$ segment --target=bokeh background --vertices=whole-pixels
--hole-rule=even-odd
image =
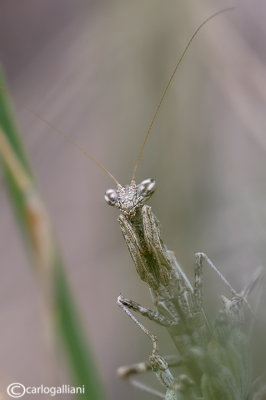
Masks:
[[[265,129],[266,77],[265,69],[266,5],[262,0],[245,1],[144,0],[45,0],[0,1],[0,55],[11,93],[18,100],[28,104],[67,133],[107,167],[123,185],[128,183],[146,130],[160,96],[179,56],[193,32],[206,17],[224,7],[235,6],[235,10],[218,17],[207,25],[196,38],[181,65],[148,141],[137,175],[138,180],[153,176],[157,181],[157,191],[150,203],[162,225],[162,235],[169,248],[173,249],[187,274],[193,278],[193,258],[196,251],[205,251],[237,290],[243,288],[258,265],[266,265],[266,133]],[[105,204],[103,194],[114,183],[102,171],[38,119],[14,102],[24,142],[68,267],[68,274],[88,338],[109,399],[152,399],[150,395],[142,394],[117,379],[116,370],[119,365],[145,360],[151,352],[150,343],[116,305],[116,297],[121,293],[147,306],[152,306],[147,287],[138,279],[117,223],[118,212]],[[1,382],[18,381],[27,385],[50,384],[50,375],[41,313],[42,299],[36,279],[27,259],[5,189],[1,182],[0,195],[0,252],[1,256],[0,309],[1,342],[0,347]],[[205,300],[211,315],[219,306],[217,293],[227,293],[223,285],[211,271],[204,271]],[[147,326],[160,336],[162,354],[172,350],[169,340],[162,330],[148,322]],[[65,365],[60,361],[58,383],[70,383]],[[263,313],[260,317],[261,335],[265,325]],[[261,348],[261,360],[265,357]]]

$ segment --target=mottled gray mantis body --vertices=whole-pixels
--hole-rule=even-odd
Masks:
[[[228,287],[232,295],[232,299],[222,298],[229,314],[235,308],[235,315],[239,315],[242,304],[246,299],[246,290],[238,294],[204,253],[197,253],[195,264],[195,281],[193,287],[179,265],[173,252],[167,249],[160,236],[159,223],[149,206],[142,203],[152,195],[156,186],[153,179],[147,179],[138,185],[133,181],[131,185],[125,187],[119,186],[116,191],[111,189],[106,192],[106,200],[120,209],[121,213],[118,219],[125,240],[140,278],[147,283],[150,289],[156,311],[148,309],[120,295],[117,300],[118,304],[151,340],[153,348],[148,364],[139,363],[139,366],[123,367],[119,368],[119,375],[123,378],[131,377],[135,373],[153,370],[161,383],[166,387],[165,399],[178,399],[177,392],[183,386],[188,386],[183,390],[189,390],[192,381],[186,375],[182,375],[179,380],[175,380],[168,366],[168,361],[159,354],[157,338],[146,329],[133,315],[132,311],[137,312],[159,324],[166,327],[180,355],[180,359],[172,357],[171,362],[173,366],[182,364],[182,355],[184,351],[184,336],[187,341],[187,346],[193,348],[213,335],[202,307],[202,270],[204,262],[213,269]],[[141,385],[142,389],[158,394],[148,387]],[[137,382],[133,381],[134,385],[139,386]]]

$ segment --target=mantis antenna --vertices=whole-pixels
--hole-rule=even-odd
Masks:
[[[73,145],[87,157],[92,161],[106,173],[107,173],[116,184],[118,186],[120,185],[116,178],[112,175],[110,171],[94,157],[83,147],[76,142],[68,135],[66,133],[51,122],[43,117],[43,116],[33,109],[24,103],[23,104],[20,100],[19,102],[23,108],[30,112],[38,118],[47,125],[53,130],[60,135],[64,137],[65,141],[66,140]]]
[[[201,29],[211,20],[217,16],[226,12],[230,11],[234,9],[234,7],[229,7],[231,8],[226,8],[218,11],[213,14],[207,18],[200,24],[191,37],[188,42],[186,46],[178,60],[173,71],[163,92],[161,96],[150,123],[146,132],[144,140],[139,152],[133,172],[132,180],[135,180],[136,173],[142,157],[145,146],[150,134],[151,130],[158,115],[159,111],[174,77],[179,66],[183,59],[193,40]]]
[[[135,166],[133,172],[132,180],[135,180],[135,176],[147,141],[154,123],[158,115],[159,111],[178,68],[193,40],[202,27],[207,24],[210,20],[223,13],[233,10],[235,8],[231,7],[217,11],[213,14],[207,18],[200,24],[191,37],[177,62],[175,67],[170,77],[157,106],[154,113],[145,136],[144,140],[139,152]],[[25,109],[30,112],[38,118],[66,140],[73,145],[107,174],[111,177],[111,179],[115,182],[117,186],[121,186],[117,180],[106,167],[102,164],[94,157],[83,147],[76,142],[68,135],[64,131],[60,129],[54,124],[45,118],[40,114],[32,108],[26,104],[20,101],[18,101],[22,106]],[[0,87],[0,90],[6,91],[3,87]]]

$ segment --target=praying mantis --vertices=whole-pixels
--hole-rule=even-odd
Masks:
[[[136,172],[152,127],[170,85],[178,67],[197,32],[210,20],[227,9],[214,14],[203,22],[194,33],[177,63],[175,68],[161,97],[148,129],[135,166],[131,183],[125,186],[120,185],[115,179],[118,188],[106,190],[105,199],[109,205],[116,207],[121,213],[118,219],[122,233],[140,279],[148,284],[156,311],[148,309],[135,302],[120,295],[117,300],[118,304],[139,328],[148,336],[152,343],[152,353],[149,359],[149,363],[142,363],[127,367],[121,367],[118,371],[121,378],[129,378],[134,385],[166,400],[193,399],[206,399],[195,388],[194,377],[182,374],[175,378],[169,368],[169,364],[189,369],[187,359],[189,351],[187,347],[195,348],[207,346],[208,341],[218,335],[210,325],[202,307],[202,273],[203,265],[206,264],[214,270],[230,290],[232,299],[223,298],[224,306],[222,313],[238,321],[242,318],[244,302],[250,310],[246,297],[262,274],[258,273],[241,293],[237,293],[208,257],[203,253],[196,253],[195,270],[195,281],[193,287],[179,265],[173,252],[168,250],[161,238],[159,221],[153,213],[151,207],[145,204],[155,191],[155,179],[146,179],[137,185],[135,179]],[[180,355],[180,359],[173,356],[163,357],[159,354],[158,339],[133,315],[133,311],[167,328],[170,335]],[[165,387],[165,394],[160,393],[132,379],[132,375],[143,372],[152,369],[161,384]],[[186,345],[184,345],[184,335],[186,339]]]
[[[152,352],[148,362],[126,367],[121,367],[118,372],[121,377],[130,379],[134,385],[167,400],[193,399],[202,400],[208,399],[208,393],[215,393],[215,384],[209,382],[213,380],[200,364],[208,358],[204,352],[208,353],[210,344],[217,347],[226,329],[226,320],[232,320],[233,331],[242,317],[243,307],[251,308],[247,302],[246,297],[257,281],[259,274],[252,281],[241,293],[237,293],[212,262],[204,253],[197,253],[195,265],[195,281],[192,285],[178,263],[174,253],[168,249],[161,238],[159,222],[153,213],[151,207],[145,204],[155,191],[155,180],[148,178],[137,184],[135,179],[137,170],[148,138],[159,111],[178,68],[192,41],[201,28],[213,18],[230,9],[225,9],[213,14],[200,25],[192,36],[176,65],[161,97],[148,129],[135,166],[130,185],[122,186],[106,168],[63,132],[57,129],[33,110],[26,106],[31,111],[60,134],[73,144],[109,175],[117,185],[117,189],[110,189],[105,192],[105,199],[108,204],[119,209],[120,215],[118,219],[122,233],[139,277],[148,285],[154,305],[155,311],[146,308],[135,302],[120,295],[117,300],[118,304],[143,332],[148,336],[152,344]],[[211,267],[223,281],[229,289],[231,294],[230,298],[223,298],[223,309],[218,319],[219,331],[210,324],[203,308],[202,301],[202,269],[205,264]],[[134,311],[161,325],[166,327],[178,351],[178,356],[162,356],[159,351],[158,340],[133,314]],[[152,369],[164,389],[165,393],[160,393],[131,379],[135,373],[144,372]],[[172,367],[179,367],[181,372],[176,377],[172,371]],[[234,340],[234,334],[229,330],[227,338]],[[218,368],[211,356],[207,354],[214,365],[213,369]]]

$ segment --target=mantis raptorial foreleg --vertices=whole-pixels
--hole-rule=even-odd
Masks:
[[[190,392],[190,387],[193,387],[194,383],[187,375],[180,375],[175,379],[170,370],[169,367],[177,367],[182,365],[182,358],[175,356],[166,356],[162,357],[159,353],[158,345],[156,336],[150,333],[150,331],[139,322],[135,316],[131,313],[130,309],[140,312],[142,315],[147,316],[152,311],[147,309],[141,310],[142,306],[137,305],[136,303],[126,299],[120,295],[117,300],[119,305],[142,331],[152,340],[153,350],[148,362],[143,362],[121,367],[117,370],[120,378],[129,380],[132,385],[163,399],[168,400],[179,400],[181,392]],[[161,393],[146,385],[133,379],[134,375],[141,374],[148,371],[153,371],[156,375],[159,381],[166,389],[165,394]],[[154,320],[154,314],[152,314],[152,320],[159,322],[156,316]],[[191,392],[191,399],[195,399],[193,392]]]
[[[146,317],[154,322],[155,322],[162,326],[168,327],[172,327],[178,325],[178,320],[175,321],[175,320],[168,318],[161,314],[157,312],[150,309],[146,308],[132,300],[126,298],[121,295],[119,297],[119,303],[123,304],[127,309],[137,312],[143,316]]]
[[[157,377],[160,382],[166,389],[165,400],[172,399],[177,399],[175,391],[173,387],[175,380],[170,370],[166,359],[159,355],[158,341],[157,337],[150,332],[143,324],[138,321],[136,317],[132,314],[129,308],[124,304],[123,297],[119,296],[117,300],[118,304],[141,330],[148,336],[152,343],[153,348],[151,356],[149,358],[149,363],[153,372],[155,373]]]
[[[136,268],[136,270],[140,277],[140,279],[148,283],[151,288],[157,288],[158,284],[155,278],[150,269],[149,262],[143,255],[145,252],[145,248],[143,248],[143,245],[139,239],[135,229],[130,220],[121,214],[118,219],[120,226],[121,230]]]
[[[159,222],[158,220],[152,211],[151,207],[147,205],[144,205],[141,210],[141,214],[143,226],[143,230],[145,242],[149,251],[153,255],[157,262],[160,266],[159,273],[159,280],[163,285],[167,285],[169,281],[170,276],[170,272],[172,268],[167,249],[163,243],[161,239],[160,234]]]
[[[144,205],[137,210],[135,215],[130,218],[122,214],[119,216],[118,220],[124,237],[140,278],[149,284],[149,286],[156,290],[160,283],[167,286],[170,276],[170,272],[172,268],[170,259],[167,248],[164,245],[160,237],[159,222],[151,210],[150,206]]]

